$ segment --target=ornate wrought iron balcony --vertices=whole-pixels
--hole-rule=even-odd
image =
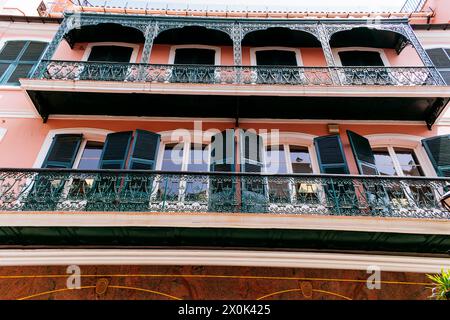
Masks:
[[[450,219],[450,214],[440,204],[440,198],[450,181],[442,178],[408,178],[373,176],[317,175],[264,175],[229,173],[187,173],[136,171],[87,171],[51,169],[0,169],[0,211],[96,211],[119,212],[123,211],[140,212],[181,212],[242,213],[303,214],[441,219]]]
[[[372,85],[407,86],[442,85],[442,79],[437,78],[434,67],[302,67],[280,66],[227,66],[205,65],[178,65],[92,62],[66,61],[58,61],[42,60],[32,78],[39,79],[62,80],[82,80],[157,83],[186,83],[221,84],[255,84],[317,86],[331,86],[336,85],[349,86]]]

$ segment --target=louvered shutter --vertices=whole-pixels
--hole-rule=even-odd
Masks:
[[[322,173],[331,174],[348,174],[349,172],[347,164],[340,137],[337,135],[326,136],[318,137],[314,139],[314,143],[316,150],[320,169]]]
[[[446,177],[450,177],[450,135],[444,135],[421,140],[429,157],[435,169],[438,176]]]
[[[22,54],[20,58],[20,61],[32,61],[34,62],[39,60],[47,46],[47,43],[43,42],[30,42],[26,49],[25,50]]]
[[[8,41],[5,45],[0,53],[0,60],[16,60],[23,49],[27,42],[25,41]]]
[[[234,133],[234,129],[228,129],[224,131],[213,136],[211,142],[211,160],[210,171],[223,172],[231,172],[235,171],[235,154]]]
[[[450,60],[446,52],[443,48],[438,48],[434,49],[430,49],[426,50],[428,54],[434,65],[438,68],[450,68]]]
[[[128,130],[127,132],[122,132],[112,133],[107,135],[100,161],[100,169],[124,169],[126,164],[127,159],[131,140],[133,132]]]
[[[234,211],[237,204],[236,201],[236,181],[235,177],[228,175],[211,175],[209,178],[209,211],[216,212],[230,212]],[[211,158],[210,171],[215,172],[235,172],[235,148],[234,129],[228,129],[213,136],[211,142]]]
[[[129,168],[137,170],[155,170],[156,159],[159,147],[161,135],[155,133],[143,130],[136,130],[132,149],[131,154]]]
[[[244,212],[266,212],[268,203],[267,188],[267,180],[265,177],[257,175],[258,176],[243,176],[241,185],[242,187],[241,207]],[[253,132],[240,130],[239,134],[240,148],[240,164],[241,172],[248,173],[262,173],[262,162],[263,142],[261,136],[260,136]]]
[[[72,168],[82,140],[82,134],[60,134],[54,136],[51,146],[42,166],[42,168]]]
[[[347,130],[347,133],[349,140],[357,165],[359,173],[365,175],[379,175],[379,173],[375,163],[375,158],[371,147],[369,142],[366,138],[351,131]]]

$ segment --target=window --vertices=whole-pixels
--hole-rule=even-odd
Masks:
[[[396,147],[388,146],[389,147],[375,148],[374,147],[373,151],[375,158],[375,163],[378,170],[381,175],[390,176],[422,176],[424,175],[421,167],[413,150],[405,148]]]
[[[281,145],[277,146],[267,146],[266,151],[265,172],[272,174],[308,173],[313,173],[310,154],[307,147],[291,145]]]
[[[88,61],[109,62],[130,62],[131,57],[133,52],[133,48],[129,47],[110,45],[112,46],[96,46],[92,47],[88,60]]]
[[[31,41],[8,41],[1,50],[0,55],[0,84],[15,85],[19,85],[19,79],[29,77],[34,67],[41,57],[48,43]]]
[[[296,66],[298,65],[295,51],[279,50],[259,50],[255,52],[256,58],[256,65],[277,66]]]
[[[342,51],[338,53],[341,61],[342,66],[385,66],[379,52],[369,51],[360,51],[354,50],[356,51]]]
[[[215,57],[216,51],[211,49],[207,49],[185,48],[177,48],[175,52],[174,64],[194,64],[211,65],[215,65]]]
[[[306,174],[313,173],[311,158],[307,147],[291,145],[286,144],[277,146],[267,146],[265,156],[265,172],[272,174]],[[316,185],[310,183],[296,182],[288,182],[288,180],[273,180],[269,178],[269,198],[271,202],[285,202],[289,203],[295,200],[303,202],[313,202],[317,201]]]
[[[442,76],[446,84],[450,85],[450,49],[448,48],[436,48],[434,49],[430,49],[426,50],[430,58]]]
[[[173,68],[171,78],[171,82],[190,83],[190,82],[199,83],[210,83],[215,81],[215,74],[216,50],[212,49],[196,48],[176,48],[173,64],[178,65],[199,65],[194,67],[184,66],[178,66]]]
[[[99,168],[100,159],[102,152],[104,144],[101,142],[87,141],[84,149],[82,152],[80,160],[78,164],[78,169],[85,170],[94,170]]]
[[[169,143],[164,145],[163,155],[161,161],[161,171],[186,172],[205,172],[209,171],[209,146],[203,144],[183,143],[173,144]],[[206,200],[208,188],[208,180],[206,177],[200,178],[196,177],[190,178],[188,176],[184,179],[179,175],[166,176],[165,180],[159,183],[158,192],[158,198],[173,201],[183,198],[187,201],[195,201]]]

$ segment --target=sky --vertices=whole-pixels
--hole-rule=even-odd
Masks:
[[[166,0],[155,0],[151,1],[147,0],[106,0],[109,5],[122,5],[128,2],[129,6],[145,7],[148,1],[150,7],[154,7],[185,8],[188,6],[194,9],[204,9],[207,7],[211,10],[217,9],[244,10],[247,8],[251,10],[264,10],[267,8],[273,10],[311,11],[380,11],[399,10],[406,0]],[[28,14],[35,13],[37,7],[41,0],[0,0],[0,4],[9,7],[17,7]],[[92,4],[104,4],[105,0],[90,0]],[[53,0],[45,0],[50,3]]]

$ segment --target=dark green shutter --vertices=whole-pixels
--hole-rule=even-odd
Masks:
[[[138,129],[135,133],[133,145],[130,159],[129,168],[137,170],[155,170],[156,159],[159,147],[161,135],[155,133],[143,130]]]
[[[369,142],[366,138],[351,131],[347,130],[347,133],[349,140],[357,165],[359,173],[365,175],[379,175],[379,173],[375,163],[375,158],[371,147]]]
[[[112,133],[107,135],[105,143],[101,157],[100,162],[99,169],[124,169],[126,164],[127,159],[133,132],[131,130],[126,132],[122,132]]]
[[[446,177],[450,177],[450,135],[444,135],[440,136],[429,138],[422,140],[422,142],[429,157],[433,165],[438,176]]]
[[[263,144],[261,136],[257,135],[257,134],[250,131],[246,131],[240,130],[240,164],[241,172],[249,172],[258,173],[262,172],[262,160]]]
[[[229,175],[211,175],[209,178],[209,206],[208,210],[212,212],[231,212],[235,211],[237,203],[236,200],[236,177]],[[211,140],[211,158],[210,171],[217,172],[235,172],[235,148],[234,129],[228,129],[213,136]]]
[[[82,140],[82,134],[59,134],[54,136],[53,140],[47,155],[43,163],[42,168],[72,168],[77,154]]]
[[[267,178],[260,175],[255,176],[243,176],[241,184],[242,188],[241,195],[242,193],[241,200],[242,202],[241,207],[243,212],[266,212],[268,204],[267,187],[266,188]],[[248,173],[261,173],[263,164],[262,162],[263,142],[261,136],[260,136],[253,132],[240,130],[239,134],[240,148],[240,164],[241,172]]]
[[[349,172],[345,156],[343,149],[341,140],[339,135],[332,135],[326,136],[318,137],[314,139],[314,143],[320,168],[321,173],[332,174],[348,174]]]
[[[210,170],[212,171],[231,172],[235,171],[235,154],[234,129],[228,129],[224,131],[213,136],[211,142],[211,161]]]
[[[23,49],[27,42],[25,41],[8,41],[5,45],[0,53],[0,60],[16,60]]]

